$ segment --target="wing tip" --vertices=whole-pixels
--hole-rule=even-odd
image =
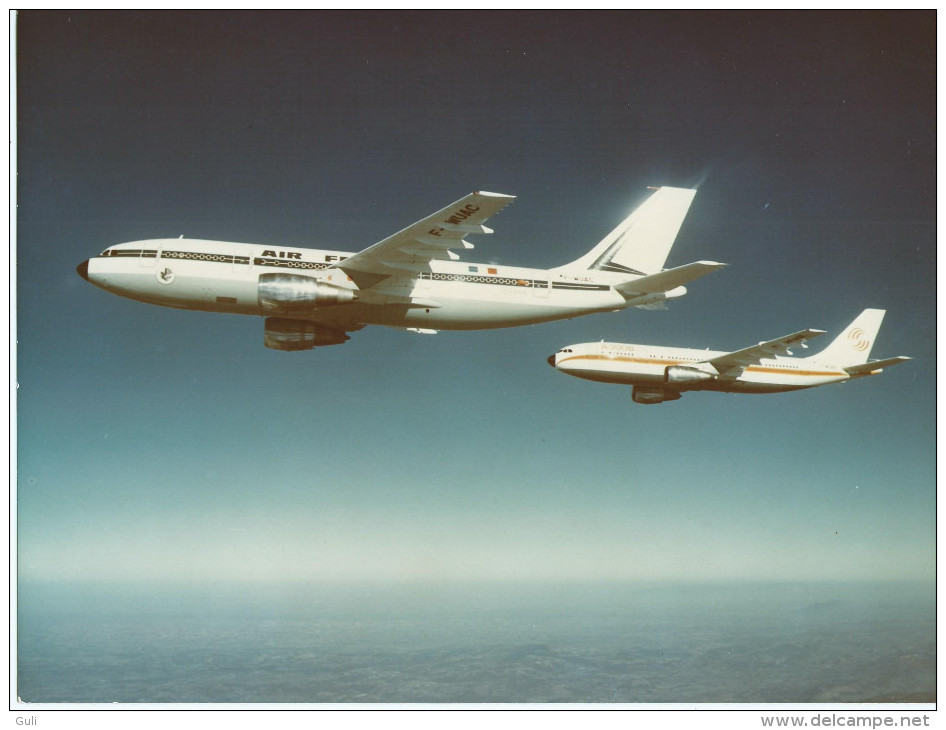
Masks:
[[[514,200],[517,196],[487,191],[475,191],[474,194],[479,195],[485,197],[492,197],[511,200]]]

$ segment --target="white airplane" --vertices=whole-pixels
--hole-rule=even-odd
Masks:
[[[823,334],[823,330],[809,329],[733,352],[729,352],[601,342],[577,344],[563,348],[547,359],[548,363],[561,372],[594,381],[632,385],[632,398],[636,403],[653,404],[679,399],[685,390],[707,390],[740,393],[769,393],[790,391],[844,381],[880,373],[882,368],[912,359],[902,356],[867,362],[886,310],[866,309],[820,353],[805,358],[781,357],[781,353],[792,355],[790,348],[797,345],[807,349],[806,341]]]
[[[708,260],[662,270],[696,190],[661,187],[586,255],[569,264],[549,270],[461,262],[453,249],[473,249],[465,235],[493,231],[482,224],[514,200],[514,196],[485,192],[475,192],[358,253],[190,239],[154,239],[114,245],[77,266],[78,274],[97,286],[130,299],[183,309],[265,316],[264,344],[274,349],[292,351],[343,343],[351,332],[373,323],[432,335],[438,330],[466,330],[512,327],[634,307],[663,308],[666,300],[686,294],[685,284],[725,265]]]

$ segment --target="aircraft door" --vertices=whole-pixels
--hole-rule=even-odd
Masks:
[[[544,281],[540,280],[534,280],[531,285],[533,296],[542,298],[546,298],[549,296],[551,285],[551,281],[549,280]]]
[[[431,287],[432,276],[432,272],[422,272],[413,280],[412,287],[412,294],[415,296],[428,293]]]
[[[155,248],[142,249],[139,255],[138,264],[141,267],[154,267],[160,255],[162,248],[160,245]]]
[[[232,263],[227,267],[231,274],[240,275],[252,274],[254,270],[253,261],[253,257],[248,255],[241,251],[234,251],[231,259]]]

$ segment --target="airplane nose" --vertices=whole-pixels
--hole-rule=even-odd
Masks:
[[[89,261],[85,260],[77,266],[77,272],[81,277],[87,281],[89,280],[88,273],[88,269]]]
[[[547,361],[550,366],[555,367],[556,362],[556,358],[555,354],[548,356]]]

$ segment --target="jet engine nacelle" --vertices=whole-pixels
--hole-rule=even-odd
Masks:
[[[632,400],[637,403],[644,404],[655,404],[680,399],[681,395],[679,392],[662,388],[641,386],[634,386],[632,390]]]
[[[261,309],[267,313],[288,315],[309,313],[322,306],[343,304],[351,302],[358,297],[353,290],[333,285],[308,276],[280,272],[260,274],[258,286],[258,302]]]
[[[284,351],[298,351],[311,349],[317,346],[341,344],[350,339],[348,335],[341,331],[320,327],[313,322],[302,320],[267,318],[265,322],[264,337],[264,345],[269,348]]]
[[[665,369],[664,378],[664,384],[688,388],[698,388],[707,384],[715,380],[717,376],[699,369],[685,366],[669,366]]]

